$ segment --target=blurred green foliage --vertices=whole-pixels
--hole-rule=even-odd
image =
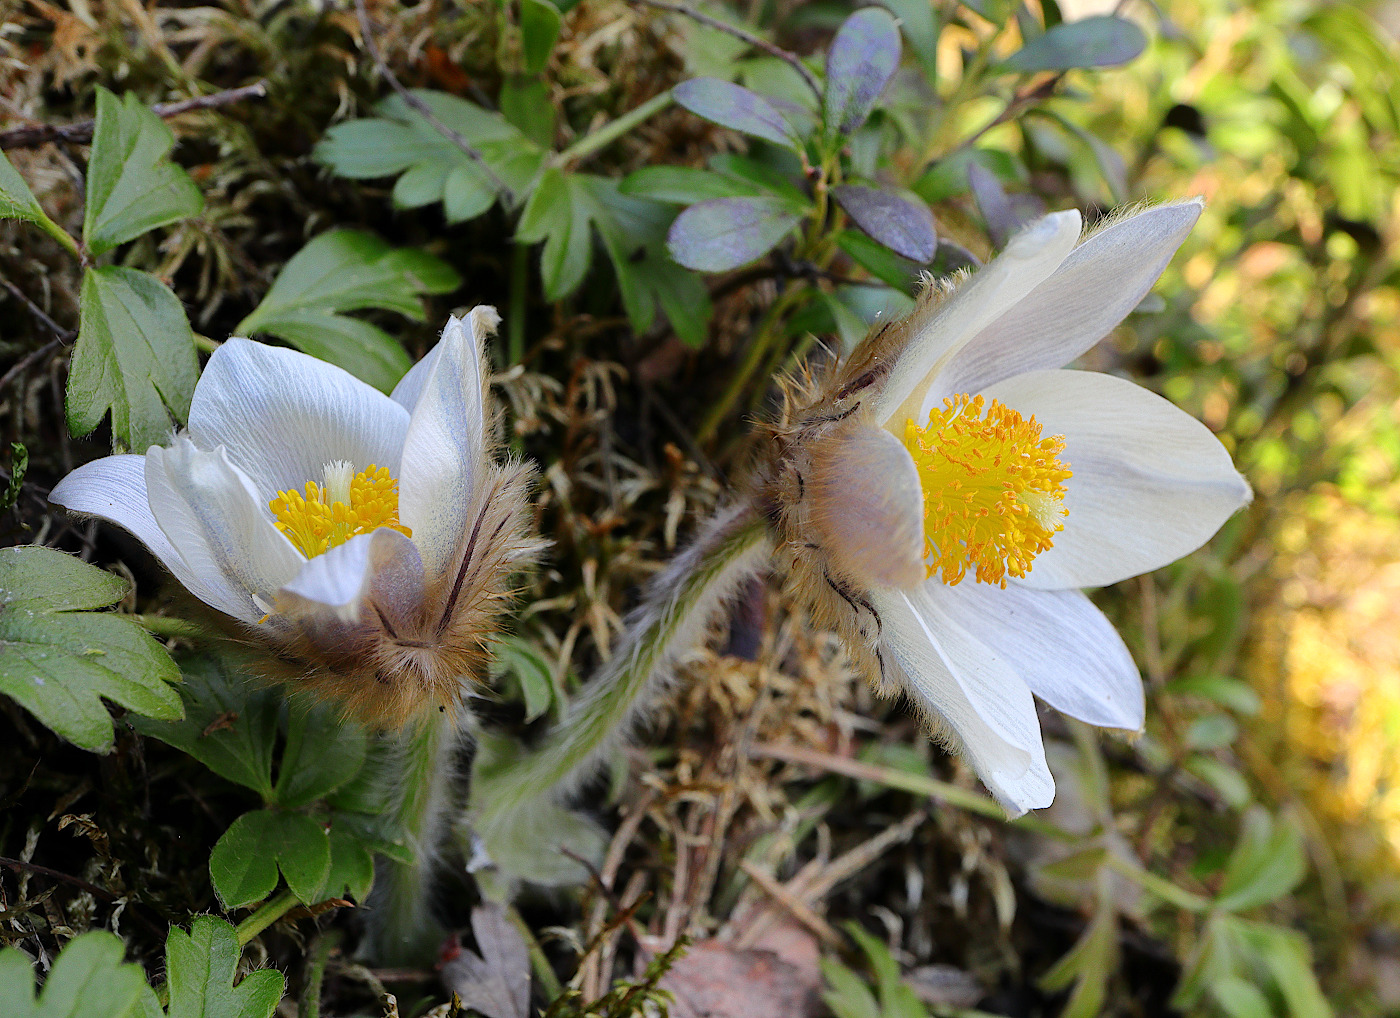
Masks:
[[[137,450],[183,420],[202,333],[264,333],[336,362],[386,390],[430,339],[452,298],[502,303],[508,339],[500,362],[517,444],[546,463],[545,525],[560,534],[557,568],[533,594],[526,631],[502,656],[498,709],[527,724],[558,709],[572,648],[604,649],[626,587],[648,571],[692,498],[682,467],[653,468],[639,406],[664,405],[692,457],[730,469],[744,456],[741,421],[765,403],[774,377],[830,343],[849,346],[876,315],[906,307],[919,276],[977,263],[1040,211],[1205,194],[1207,212],[1151,299],[1090,357],[1095,367],[1130,374],[1205,420],[1232,450],[1259,497],[1207,550],[1100,599],[1127,636],[1150,684],[1148,731],[1130,746],[1067,725],[1051,748],[1063,801],[1009,837],[1041,837],[1015,866],[1024,900],[1056,903],[1074,915],[1074,936],[1029,949],[1024,981],[1047,1014],[1140,1014],[1144,982],[1127,960],[1135,936],[1162,944],[1174,967],[1170,998],[1184,1013],[1231,1016],[1397,1013],[1383,983],[1400,917],[1400,714],[1390,598],[1400,504],[1398,180],[1400,169],[1400,50],[1375,16],[1395,17],[1393,6],[1288,0],[1177,0],[1159,5],[952,0],[702,6],[706,20],[619,0],[369,6],[383,65],[364,50],[356,11],[305,3],[210,7],[85,4],[6,18],[3,80],[14,107],[50,119],[98,118],[82,195],[53,151],[18,149],[0,167],[4,276],[78,337],[67,366],[67,413],[40,414],[44,360],[7,380],[5,439],[18,443],[3,508],[21,525],[40,527],[42,486],[72,463],[70,439],[98,429],[110,410],[112,445]],[[184,659],[184,721],[132,721],[239,786],[195,862],[227,908],[267,899],[283,879],[302,902],[368,892],[371,854],[400,851],[360,786],[375,757],[363,733],[283,710],[209,660]],[[829,1007],[843,1017],[926,1013],[903,984],[901,963],[929,955],[913,933],[876,941],[868,901],[851,931],[861,955],[825,963]],[[850,788],[864,806],[879,794],[985,817],[991,805],[915,758],[793,794],[804,810],[793,852]],[[270,82],[266,108],[188,114],[174,131],[146,108],[171,93],[205,94],[262,76]],[[88,708],[103,694],[149,716],[174,714],[169,658],[144,642],[150,675],[120,696],[92,682],[77,691]],[[64,950],[39,1001],[46,1004],[85,956],[135,1002],[138,986],[102,934],[85,933]],[[574,990],[551,1013],[632,1013],[654,994],[665,963],[586,1007]],[[53,340],[7,300],[0,350],[18,363]],[[113,743],[107,718],[51,716],[30,705],[57,732],[94,751]],[[630,448],[621,468],[590,445],[597,420],[619,414]],[[560,815],[591,863],[604,845],[591,819]],[[504,876],[587,868],[526,852]],[[515,743],[491,732],[474,767],[483,776]],[[64,625],[135,627],[108,614],[62,611]],[[199,919],[209,956],[233,934]],[[888,752],[877,734],[856,748],[863,761]],[[114,586],[78,608],[108,606],[126,589]],[[618,506],[662,522],[618,521]],[[619,400],[618,362],[634,372]]]

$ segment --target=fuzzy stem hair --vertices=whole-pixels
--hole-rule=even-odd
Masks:
[[[766,522],[751,504],[744,503],[719,511],[706,523],[692,544],[648,584],[642,602],[626,619],[624,641],[539,749],[521,762],[507,786],[491,801],[474,804],[474,823],[484,829],[526,801],[550,794],[562,797],[571,796],[620,742],[627,738],[672,680],[679,658],[701,641],[715,611],[748,579],[769,561],[773,547]]]
[[[413,857],[409,862],[386,858],[377,869],[375,885],[367,906],[367,936],[360,953],[380,965],[431,965],[446,931],[432,912],[429,893],[448,814],[454,807],[454,757],[462,738],[460,719],[449,712],[429,712],[397,736],[397,744],[388,748],[380,773],[387,801],[385,805]]]

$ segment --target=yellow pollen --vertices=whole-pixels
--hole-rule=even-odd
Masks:
[[[400,524],[398,516],[398,484],[387,469],[372,464],[364,471],[353,473],[353,466],[343,461],[325,465],[322,485],[312,480],[305,483],[305,496],[293,490],[281,491],[269,504],[276,525],[309,559],[360,534],[369,533],[380,527],[389,527],[411,537],[410,529]]]
[[[907,420],[904,442],[917,465],[923,492],[928,577],[940,572],[943,583],[956,586],[971,569],[978,581],[1006,586],[1007,577],[1025,577],[1037,555],[1051,548],[1055,534],[1064,529],[1064,481],[1072,475],[1067,463],[1058,458],[1064,448],[1064,436],[1041,437],[1042,427],[1033,416],[1027,419],[994,399],[984,415],[985,397],[959,394],[945,400],[943,409],[932,411],[926,428]]]

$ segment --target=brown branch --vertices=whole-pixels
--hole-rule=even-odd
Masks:
[[[420,115],[432,127],[451,142],[476,163],[498,189],[508,195],[513,193],[507,185],[487,164],[480,152],[460,133],[440,120],[425,102],[405,87],[387,65],[373,37],[372,30],[364,0],[354,0],[363,44],[379,72],[406,104]]]
[[[32,148],[53,141],[75,144],[89,144],[92,140],[95,128],[95,120],[89,119],[68,124],[56,125],[43,124],[16,128],[0,132],[0,149]],[[233,104],[249,99],[266,97],[267,85],[264,80],[255,84],[174,102],[157,104],[150,108],[159,117],[163,119],[198,110],[211,109]]]
[[[787,63],[794,68],[818,99],[822,99],[822,90],[815,77],[797,55],[746,30],[706,14],[684,3],[665,0],[634,0],[654,8],[684,15],[699,23],[730,35]]]

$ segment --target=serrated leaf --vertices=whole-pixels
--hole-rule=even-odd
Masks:
[[[181,717],[180,696],[170,684],[178,680],[179,671],[164,649],[138,626],[116,615],[82,610],[113,604],[126,590],[124,581],[63,553],[38,546],[0,549],[0,691],[14,699],[53,731],[84,749],[105,754],[113,745],[112,719],[102,701],[106,698],[134,712],[154,718],[172,719]]]
[[[520,0],[520,25],[522,40],[522,52],[526,73],[537,74],[543,70],[560,32],[561,18],[558,9],[544,0]]]
[[[178,689],[186,712],[183,720],[171,723],[133,719],[136,730],[187,753],[224,778],[257,791],[266,801],[273,797],[272,758],[277,733],[280,698],[276,691],[256,684],[219,657],[208,656],[182,659],[184,682]]]
[[[672,94],[677,103],[699,116],[716,124],[798,151],[802,149],[802,139],[780,110],[765,98],[752,90],[719,78],[700,77],[683,82],[675,87]]]
[[[836,200],[858,226],[872,238],[896,253],[920,264],[928,263],[936,252],[938,240],[932,214],[923,203],[886,190],[860,185],[838,185],[832,192]]]
[[[197,916],[188,934],[174,926],[167,935],[166,957],[169,998],[168,1018],[270,1018],[281,999],[285,985],[282,973],[269,969],[251,972],[234,986],[241,951],[234,928],[214,916]]]
[[[353,120],[331,127],[317,145],[313,157],[342,176],[359,179],[389,176],[422,167],[423,179],[441,181],[443,201],[459,167],[470,167],[490,189],[489,205],[498,195],[516,205],[523,200],[547,153],[497,113],[445,92],[414,89],[413,96],[426,105],[434,117],[469,142],[491,173],[396,94],[379,103],[375,117]],[[441,175],[426,168],[434,166],[446,169]],[[504,183],[511,193],[500,195],[500,184]]]
[[[36,1001],[34,990],[34,976],[29,959],[14,947],[0,951],[0,1013],[7,1018],[127,1018],[136,1014],[146,983],[141,967],[123,961],[125,946],[113,933],[97,930],[86,932],[72,939],[59,954]]]
[[[48,218],[25,181],[4,154],[0,151],[0,218],[40,223]]]
[[[675,261],[688,268],[709,272],[727,271],[752,262],[774,248],[803,218],[803,213],[783,199],[765,196],[745,198],[714,199],[689,207],[677,217],[668,234],[667,247]]]
[[[79,335],[72,356],[66,394],[67,421],[70,432],[77,438],[92,432],[111,409],[113,442],[139,452],[168,440],[173,429],[171,417],[184,424],[199,371],[193,335],[180,300],[154,276],[118,265],[86,270],[81,290]]]
[[[839,28],[827,54],[824,104],[827,128],[848,136],[864,123],[899,63],[901,52],[899,28],[889,12],[879,7],[866,7],[852,14]]]
[[[372,308],[393,311],[415,320],[424,319],[423,296],[454,291],[462,282],[454,269],[432,255],[412,249],[395,249],[371,234],[350,230],[335,230],[319,235],[288,261],[259,305],[235,328],[235,334],[269,333],[306,352],[337,364],[385,392],[390,390],[410,365],[403,347],[374,325],[345,317],[345,313]]]
[[[83,234],[88,251],[97,256],[156,227],[198,214],[203,209],[203,197],[186,172],[166,158],[176,142],[171,129],[130,91],[121,99],[98,85],[96,122],[87,174],[87,187]]]
[[[1141,29],[1133,22],[1115,15],[1100,15],[1057,25],[1033,39],[998,65],[997,69],[1005,72],[1026,73],[1121,65],[1135,59],[1145,49],[1147,40]]]
[[[634,330],[640,334],[651,326],[659,306],[682,342],[698,347],[705,339],[712,309],[708,292],[700,278],[673,262],[664,247],[672,217],[669,209],[658,203],[621,194],[616,180],[593,176],[579,178],[593,208],[593,221],[615,272],[623,304]]]
[[[215,890],[226,911],[248,906],[267,897],[276,886],[279,869],[291,892],[306,905],[322,900],[321,893],[330,872],[331,856],[328,831],[316,822],[303,814],[258,810],[240,816],[219,839],[210,855],[209,868]]]

